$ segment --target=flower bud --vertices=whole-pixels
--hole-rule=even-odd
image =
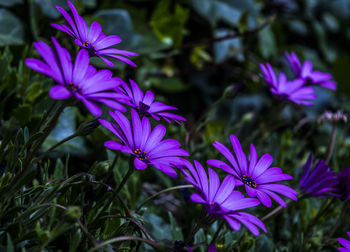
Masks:
[[[94,119],[94,120],[87,122],[82,123],[78,128],[76,131],[77,136],[85,136],[91,134],[100,124],[97,119]]]

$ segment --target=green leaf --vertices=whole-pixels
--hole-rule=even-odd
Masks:
[[[30,121],[30,120],[32,113],[32,106],[28,104],[20,104],[19,107],[14,110],[14,114],[16,118],[19,122],[22,126],[23,125]]]
[[[38,82],[34,82],[30,87],[27,95],[26,98],[29,102],[34,102],[43,92],[42,85],[43,87],[42,82],[36,81]]]
[[[189,10],[182,7],[178,4],[175,5],[175,10],[173,14],[170,10],[170,6],[171,0],[161,0],[158,4],[151,18],[151,25],[153,29],[158,38],[164,43],[172,45],[176,48],[180,47],[183,37],[184,31],[184,27],[188,19],[189,15]]]
[[[153,77],[155,78],[150,78],[152,85],[153,86],[158,89],[165,92],[172,93],[181,92],[186,90],[189,88],[187,84],[183,83],[179,78],[172,77],[174,78],[159,78]]]
[[[266,58],[273,56],[277,54],[277,47],[274,34],[272,31],[271,26],[268,26],[258,33],[260,51],[263,57]]]
[[[183,234],[182,233],[181,228],[179,228],[176,222],[176,220],[172,214],[171,212],[168,212],[169,217],[170,221],[172,235],[172,239],[175,240],[182,240],[180,241],[184,240]]]
[[[349,70],[350,68],[350,58],[346,55],[336,59],[333,65],[332,70],[334,78],[336,81],[338,85],[338,92],[341,92],[349,96],[350,96],[350,84],[349,86],[350,80]]]
[[[15,252],[14,245],[12,241],[11,237],[9,233],[7,233],[7,244],[6,251],[9,252]]]
[[[64,176],[64,165],[62,161],[60,160],[62,159],[57,159],[55,168],[53,176],[55,177],[53,178],[63,178]]]
[[[7,7],[12,6],[14,5],[23,3],[23,0],[0,0],[0,6],[4,6]]]
[[[24,36],[24,30],[23,25],[19,19],[14,15],[12,13],[5,9],[0,9],[0,46],[9,45],[16,45],[23,44],[24,40],[23,38]]]

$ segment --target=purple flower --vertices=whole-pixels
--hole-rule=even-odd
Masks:
[[[350,241],[347,240],[343,238],[339,238],[337,239],[344,247],[345,248],[341,247],[338,247],[338,250],[342,252],[349,252],[350,250]],[[347,234],[350,238],[350,232],[347,232]]]
[[[66,49],[61,47],[54,37],[52,40],[56,49],[57,54],[45,43],[41,41],[34,43],[34,46],[44,60],[44,61],[32,58],[26,59],[25,64],[29,67],[54,79],[58,83],[50,89],[50,96],[54,99],[60,100],[69,98],[73,96],[84,103],[88,110],[95,116],[101,116],[101,109],[97,106],[95,102],[103,103],[113,109],[124,111],[127,110],[117,102],[117,99],[122,99],[122,96],[114,91],[112,91],[120,85],[116,78],[113,78],[111,71],[107,70],[96,71],[96,70],[93,66],[89,65],[89,57],[88,52],[84,49],[80,50],[73,65],[70,54]],[[108,90],[112,92],[104,92]]]
[[[197,192],[191,195],[191,200],[197,203],[201,203],[206,210],[209,216],[216,218],[224,218],[235,231],[240,230],[241,223],[247,227],[255,236],[259,235],[259,227],[266,232],[265,226],[259,219],[252,215],[244,212],[240,212],[237,210],[253,207],[259,205],[259,201],[257,199],[249,198],[245,198],[241,192],[234,190],[235,184],[235,179],[230,175],[226,176],[221,184],[218,176],[215,171],[210,168],[208,170],[209,179],[202,165],[198,162],[194,160],[195,168],[190,164],[186,165],[190,173],[189,173],[184,169],[182,170],[185,176],[185,179],[196,188]]]
[[[344,201],[349,200],[350,198],[350,182],[349,184],[350,178],[350,167],[346,167],[348,168],[344,168],[341,172],[339,172],[337,177],[338,181],[337,190],[338,192],[338,196]]]
[[[300,186],[301,190],[305,193],[304,197],[326,197],[335,196],[335,193],[330,193],[336,190],[334,187],[338,181],[336,177],[334,172],[330,170],[326,163],[322,159],[318,162],[312,171],[310,171],[312,165],[312,161],[313,157],[311,153],[305,165],[303,173],[300,182]]]
[[[120,79],[121,85],[119,88],[120,92],[125,94],[126,98],[125,97],[126,104],[134,108],[139,112],[140,116],[152,116],[154,119],[159,120],[162,118],[169,123],[173,120],[180,125],[180,121],[187,121],[184,117],[167,112],[167,110],[177,110],[176,107],[166,105],[160,102],[154,102],[154,94],[149,90],[144,94],[137,84],[137,83],[130,79],[129,80],[131,87],[131,89],[124,81]]]
[[[301,66],[301,64],[297,56],[294,52],[289,53],[285,51],[285,56],[286,56],[292,69],[297,76],[299,78],[303,79],[305,82],[321,86],[327,88],[335,90],[336,88],[336,84],[335,82],[330,79],[332,79],[332,75],[328,73],[324,73],[319,71],[314,71],[313,68],[311,61],[307,60]]]
[[[265,81],[269,84],[271,93],[277,97],[282,100],[287,100],[297,104],[311,105],[314,104],[310,101],[316,98],[313,87],[308,87],[304,86],[304,80],[298,79],[291,81],[287,81],[286,75],[281,72],[278,79],[273,69],[269,63],[265,64],[267,65],[259,64],[264,76]]]
[[[118,150],[122,152],[130,154],[134,156],[134,162],[135,168],[141,170],[146,169],[148,165],[152,165],[163,172],[172,177],[178,176],[172,167],[183,166],[186,161],[178,156],[189,156],[188,152],[180,148],[180,144],[177,140],[171,139],[162,140],[166,132],[164,125],[157,125],[152,131],[149,119],[147,117],[143,117],[141,121],[137,112],[132,108],[131,113],[132,125],[129,121],[123,114],[117,111],[109,113],[119,126],[99,118],[99,122],[117,136],[122,142],[110,141],[105,142],[105,146],[110,149]]]
[[[250,144],[250,163],[248,160],[242,149],[241,145],[236,136],[232,135],[230,137],[233,148],[238,161],[227,147],[219,142],[215,141],[213,145],[230,163],[231,165],[219,160],[208,160],[207,163],[212,166],[220,168],[234,176],[237,180],[236,185],[244,185],[247,193],[250,197],[257,197],[263,205],[270,207],[272,204],[270,197],[284,207],[286,207],[285,202],[276,193],[284,195],[294,200],[297,200],[296,196],[298,192],[285,185],[272,182],[274,182],[292,179],[292,176],[283,173],[281,169],[282,168],[274,167],[269,168],[273,160],[272,156],[266,153],[258,161],[257,157],[257,153],[254,145]]]
[[[79,15],[76,9],[72,3],[68,0],[68,3],[73,15],[73,19],[64,9],[59,6],[56,7],[68,22],[70,27],[63,24],[51,24],[53,27],[66,33],[75,39],[75,43],[79,46],[85,48],[89,51],[90,56],[97,56],[101,58],[108,66],[112,67],[113,63],[105,57],[111,57],[117,59],[126,63],[136,68],[136,65],[131,60],[125,57],[134,56],[138,56],[137,53],[111,48],[110,47],[114,45],[118,44],[123,40],[118,36],[112,35],[107,37],[101,30],[101,25],[97,22],[93,22],[89,28],[88,28],[86,23],[84,19]]]
[[[217,252],[217,250],[215,244],[211,243],[208,248],[208,252]]]

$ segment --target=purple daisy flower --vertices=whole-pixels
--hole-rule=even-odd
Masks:
[[[343,247],[338,247],[338,250],[342,252],[349,252],[350,250],[350,241],[347,240],[343,238],[339,238],[337,239],[340,244],[341,242],[341,245],[345,246]],[[347,232],[347,234],[350,238],[350,232]]]
[[[134,161],[135,168],[139,170],[146,169],[148,165],[152,165],[163,172],[172,177],[176,177],[177,175],[173,167],[183,166],[186,161],[178,156],[189,156],[188,152],[178,147],[181,145],[176,139],[168,139],[162,140],[166,132],[166,128],[162,125],[157,125],[152,131],[149,119],[147,117],[143,117],[141,121],[137,112],[132,108],[131,113],[132,125],[129,121],[123,114],[117,111],[113,112],[109,112],[112,117],[116,122],[118,126],[103,119],[99,119],[99,122],[117,136],[122,142],[110,141],[105,142],[105,146],[110,149],[118,150],[135,156]]]
[[[208,252],[217,252],[217,250],[215,244],[211,243],[208,248]]]
[[[281,72],[278,79],[273,69],[269,63],[265,64],[267,65],[260,64],[260,67],[263,73],[265,81],[269,84],[271,93],[277,97],[282,100],[287,100],[297,104],[311,105],[314,104],[310,101],[316,98],[313,87],[308,87],[304,86],[304,80],[298,79],[291,81],[287,81],[286,75]]]
[[[75,43],[82,48],[86,48],[89,52],[90,56],[97,56],[101,58],[108,66],[112,67],[113,63],[105,57],[111,57],[117,59],[134,67],[137,67],[131,60],[125,57],[134,56],[138,56],[138,54],[136,53],[123,50],[119,50],[114,48],[109,48],[112,46],[120,43],[123,40],[118,36],[112,35],[107,37],[101,30],[101,25],[97,22],[93,22],[89,28],[88,27],[85,21],[78,13],[74,5],[68,0],[68,4],[71,10],[73,15],[73,19],[64,9],[59,6],[55,6],[67,21],[69,23],[70,27],[63,24],[51,24],[53,27],[66,33],[75,39]]]
[[[208,171],[209,178],[203,167],[198,161],[194,161],[195,168],[190,164],[186,165],[190,173],[189,173],[184,169],[182,170],[185,176],[185,179],[196,188],[197,192],[191,195],[191,200],[202,205],[210,216],[216,218],[224,218],[232,228],[236,231],[240,229],[241,223],[247,227],[254,235],[259,236],[259,227],[266,232],[265,225],[256,217],[248,213],[237,211],[239,210],[256,206],[260,203],[257,199],[249,198],[245,198],[241,192],[234,190],[235,184],[235,179],[230,175],[226,176],[220,186],[220,182],[219,177],[213,169],[209,168]]]
[[[53,78],[58,83],[51,88],[49,93],[51,98],[60,100],[69,98],[73,96],[84,103],[88,110],[95,116],[101,116],[101,109],[97,106],[95,102],[103,103],[113,109],[124,111],[126,111],[126,109],[116,101],[119,99],[123,99],[123,96],[115,92],[113,89],[115,89],[120,85],[116,78],[112,78],[112,72],[108,70],[97,71],[93,66],[89,65],[89,53],[84,49],[80,50],[73,65],[70,54],[66,49],[61,47],[54,37],[52,38],[57,54],[45,43],[41,41],[37,42],[34,42],[34,46],[44,61],[32,58],[26,59],[25,64],[34,70]],[[104,92],[109,90],[112,92]]]
[[[285,56],[286,56],[292,69],[297,76],[299,78],[303,79],[305,82],[310,83],[334,90],[336,89],[336,84],[335,82],[330,79],[332,79],[332,75],[331,74],[313,70],[313,66],[311,62],[312,61],[306,60],[302,66],[297,56],[294,52],[289,53],[285,51]]]
[[[270,197],[284,207],[286,207],[285,202],[276,193],[281,194],[294,200],[297,200],[296,196],[298,192],[285,185],[272,182],[274,182],[292,179],[292,176],[283,173],[281,168],[275,167],[268,168],[272,163],[273,159],[271,155],[266,153],[258,161],[256,149],[253,144],[250,145],[250,163],[243,151],[240,143],[236,136],[230,135],[231,142],[238,162],[230,150],[224,145],[217,141],[213,142],[213,146],[229,161],[231,165],[219,160],[208,160],[207,163],[212,166],[220,168],[234,176],[237,180],[236,185],[244,185],[247,193],[250,197],[257,197],[263,205],[270,207],[272,204]]]
[[[305,193],[304,197],[325,197],[336,196],[336,194],[331,192],[336,190],[334,187],[338,181],[335,175],[335,172],[331,171],[327,165],[322,159],[318,162],[312,171],[310,171],[311,169],[313,157],[311,153],[305,165],[303,173],[300,182],[300,186],[301,190]]]
[[[350,182],[349,184],[350,178],[350,167],[348,167],[339,172],[337,177],[338,181],[337,189],[338,193],[338,196],[344,201],[349,200],[350,198]]]
[[[125,94],[126,98],[126,104],[134,108],[139,112],[140,116],[152,116],[154,119],[159,120],[162,118],[169,123],[173,120],[180,125],[180,121],[185,121],[187,120],[183,117],[166,111],[170,110],[177,110],[177,108],[172,106],[166,105],[160,102],[154,102],[154,94],[149,90],[144,94],[140,88],[137,83],[130,79],[129,80],[131,87],[131,89],[124,81],[120,79],[121,85],[118,91]]]

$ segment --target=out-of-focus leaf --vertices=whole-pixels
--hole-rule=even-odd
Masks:
[[[181,230],[178,226],[176,222],[176,220],[173,215],[169,212],[168,214],[169,214],[170,223],[171,227],[172,237],[173,240],[181,240],[181,242],[184,238]]]
[[[232,55],[235,55],[238,60],[242,60],[243,59],[242,46],[242,42],[241,38],[235,38],[231,39],[226,39],[222,41],[214,43],[215,62],[220,62],[224,60]],[[220,37],[225,36],[232,33],[232,32],[226,29],[217,29],[215,32],[215,37]],[[233,53],[236,51],[238,53]]]
[[[171,78],[159,78],[154,77],[150,78],[152,85],[152,86],[160,90],[165,92],[172,93],[181,92],[187,89],[188,89],[188,85],[187,85],[180,80],[180,79],[175,77]]]
[[[205,45],[201,45],[193,48],[193,49],[191,52],[190,59],[197,69],[201,69],[206,62],[210,62],[212,60],[210,54],[205,51],[205,50],[207,46]]]
[[[59,11],[57,10],[55,6],[58,5],[66,10],[68,7],[67,1],[57,0],[34,0],[34,1],[41,9],[44,15],[48,16],[48,17],[56,19],[60,17],[61,15]]]
[[[22,3],[23,3],[23,0],[0,0],[0,6],[4,6],[7,7]]]
[[[197,12],[208,20],[212,26],[216,25],[218,21],[224,21],[229,24],[233,24],[238,21],[241,15],[241,13],[238,9],[234,7],[229,4],[219,0],[220,1],[208,0],[192,0],[192,4],[194,8]]]
[[[176,3],[174,13],[172,13],[170,9],[170,5],[171,1],[169,0],[161,0],[158,4],[152,16],[151,21],[151,25],[153,30],[160,40],[167,44],[173,45],[176,49],[181,45],[184,32],[184,27],[186,23],[189,16],[189,10],[184,8],[180,5]]]
[[[133,29],[133,25],[132,20],[127,10],[121,9],[109,9],[107,10],[101,10],[95,13],[95,15],[101,22],[103,32],[108,35],[115,35],[119,36],[124,40],[119,44],[117,45],[118,49],[128,49],[133,48],[141,41],[141,36],[135,33]]]
[[[43,87],[42,82],[35,82],[30,86],[29,91],[26,98],[27,98],[28,101],[31,102],[35,101],[37,97],[38,98],[43,92],[42,85]]]
[[[332,70],[334,78],[336,81],[338,85],[338,91],[350,96],[350,84],[349,86],[350,80],[349,70],[350,68],[350,59],[348,56],[344,56],[335,60],[333,64]]]
[[[75,132],[76,128],[76,120],[77,108],[73,107],[67,107],[60,116],[58,123],[44,143],[43,145],[43,149],[47,149],[61,140],[69,136]],[[86,154],[86,148],[84,148],[84,143],[82,138],[76,137],[58,147],[56,150],[59,150],[74,153],[80,155]]]
[[[274,33],[273,33],[270,25],[259,32],[258,36],[259,38],[259,45],[260,51],[264,58],[268,58],[272,56],[276,55],[277,51],[277,45],[275,39]]]
[[[21,104],[23,105],[19,105],[19,107],[14,110],[14,114],[16,118],[19,122],[22,126],[23,125],[30,121],[31,116],[32,112],[32,106],[28,104]]]
[[[14,15],[9,11],[5,9],[0,9],[0,46],[9,45],[16,45],[21,44],[25,41],[23,39],[24,33],[24,29],[22,24],[19,18]]]

